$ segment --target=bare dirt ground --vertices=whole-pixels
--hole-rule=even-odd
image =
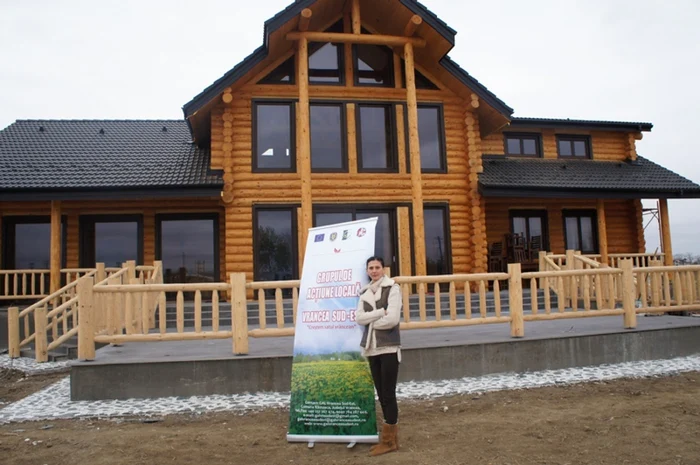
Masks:
[[[288,444],[285,439],[289,411],[275,409],[244,414],[225,413],[197,416],[170,416],[160,419],[79,420],[21,423],[0,426],[0,464],[17,465],[104,464],[288,464],[438,464],[442,465],[475,464],[493,465],[568,464],[700,464],[700,373],[690,373],[667,378],[623,380],[517,391],[505,391],[476,396],[458,396],[400,403],[400,451],[372,459],[367,457],[368,445],[357,445],[353,450],[339,444],[318,444],[311,450],[304,444]],[[0,399],[4,402],[38,389],[38,377],[28,383],[0,374]],[[8,384],[21,384],[23,388],[8,388]]]

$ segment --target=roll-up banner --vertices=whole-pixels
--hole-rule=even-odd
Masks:
[[[374,254],[377,217],[363,220],[314,228],[309,231],[300,286],[296,318],[291,385],[290,415],[287,439],[291,442],[315,442],[378,443],[374,390],[367,362],[362,358],[360,344],[363,329],[354,320],[361,287],[367,283],[366,260]]]

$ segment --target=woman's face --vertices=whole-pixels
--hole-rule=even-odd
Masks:
[[[367,272],[369,276],[372,281],[376,281],[381,278],[382,278],[384,274],[384,270],[382,264],[377,260],[372,260],[367,265]]]

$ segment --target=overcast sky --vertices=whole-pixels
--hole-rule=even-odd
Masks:
[[[526,2],[517,0],[421,0],[424,4],[457,31],[456,46],[449,56],[514,109],[516,116],[593,119],[652,122],[655,128],[638,143],[638,153],[698,183],[700,179],[696,140],[700,94],[697,78],[700,71],[700,2],[694,0],[533,0]],[[262,44],[263,22],[288,5],[292,0],[192,0],[0,0],[0,130],[18,119],[181,119],[181,107]],[[700,253],[700,200],[671,200],[670,205],[674,253]],[[658,226],[651,224],[647,230],[647,248],[652,252],[658,245]]]

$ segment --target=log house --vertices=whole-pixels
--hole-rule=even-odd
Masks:
[[[512,109],[449,58],[457,33],[415,0],[298,0],[265,23],[265,43],[184,106],[184,121],[18,121],[0,132],[0,214],[2,218],[2,268],[51,268],[51,290],[60,286],[60,267],[92,267],[100,260],[111,266],[132,258],[141,264],[163,259],[166,281],[227,281],[227,273],[244,272],[249,280],[281,280],[299,278],[308,227],[378,216],[377,251],[396,274],[414,275],[503,271],[507,260],[533,265],[536,249],[562,253],[568,248],[601,255],[645,252],[641,198],[659,199],[662,236],[668,264],[672,260],[667,198],[700,198],[699,186],[637,154],[635,142],[653,127],[648,123],[515,118]],[[513,256],[507,240],[522,240],[525,256]],[[500,242],[502,261],[494,260]]]

